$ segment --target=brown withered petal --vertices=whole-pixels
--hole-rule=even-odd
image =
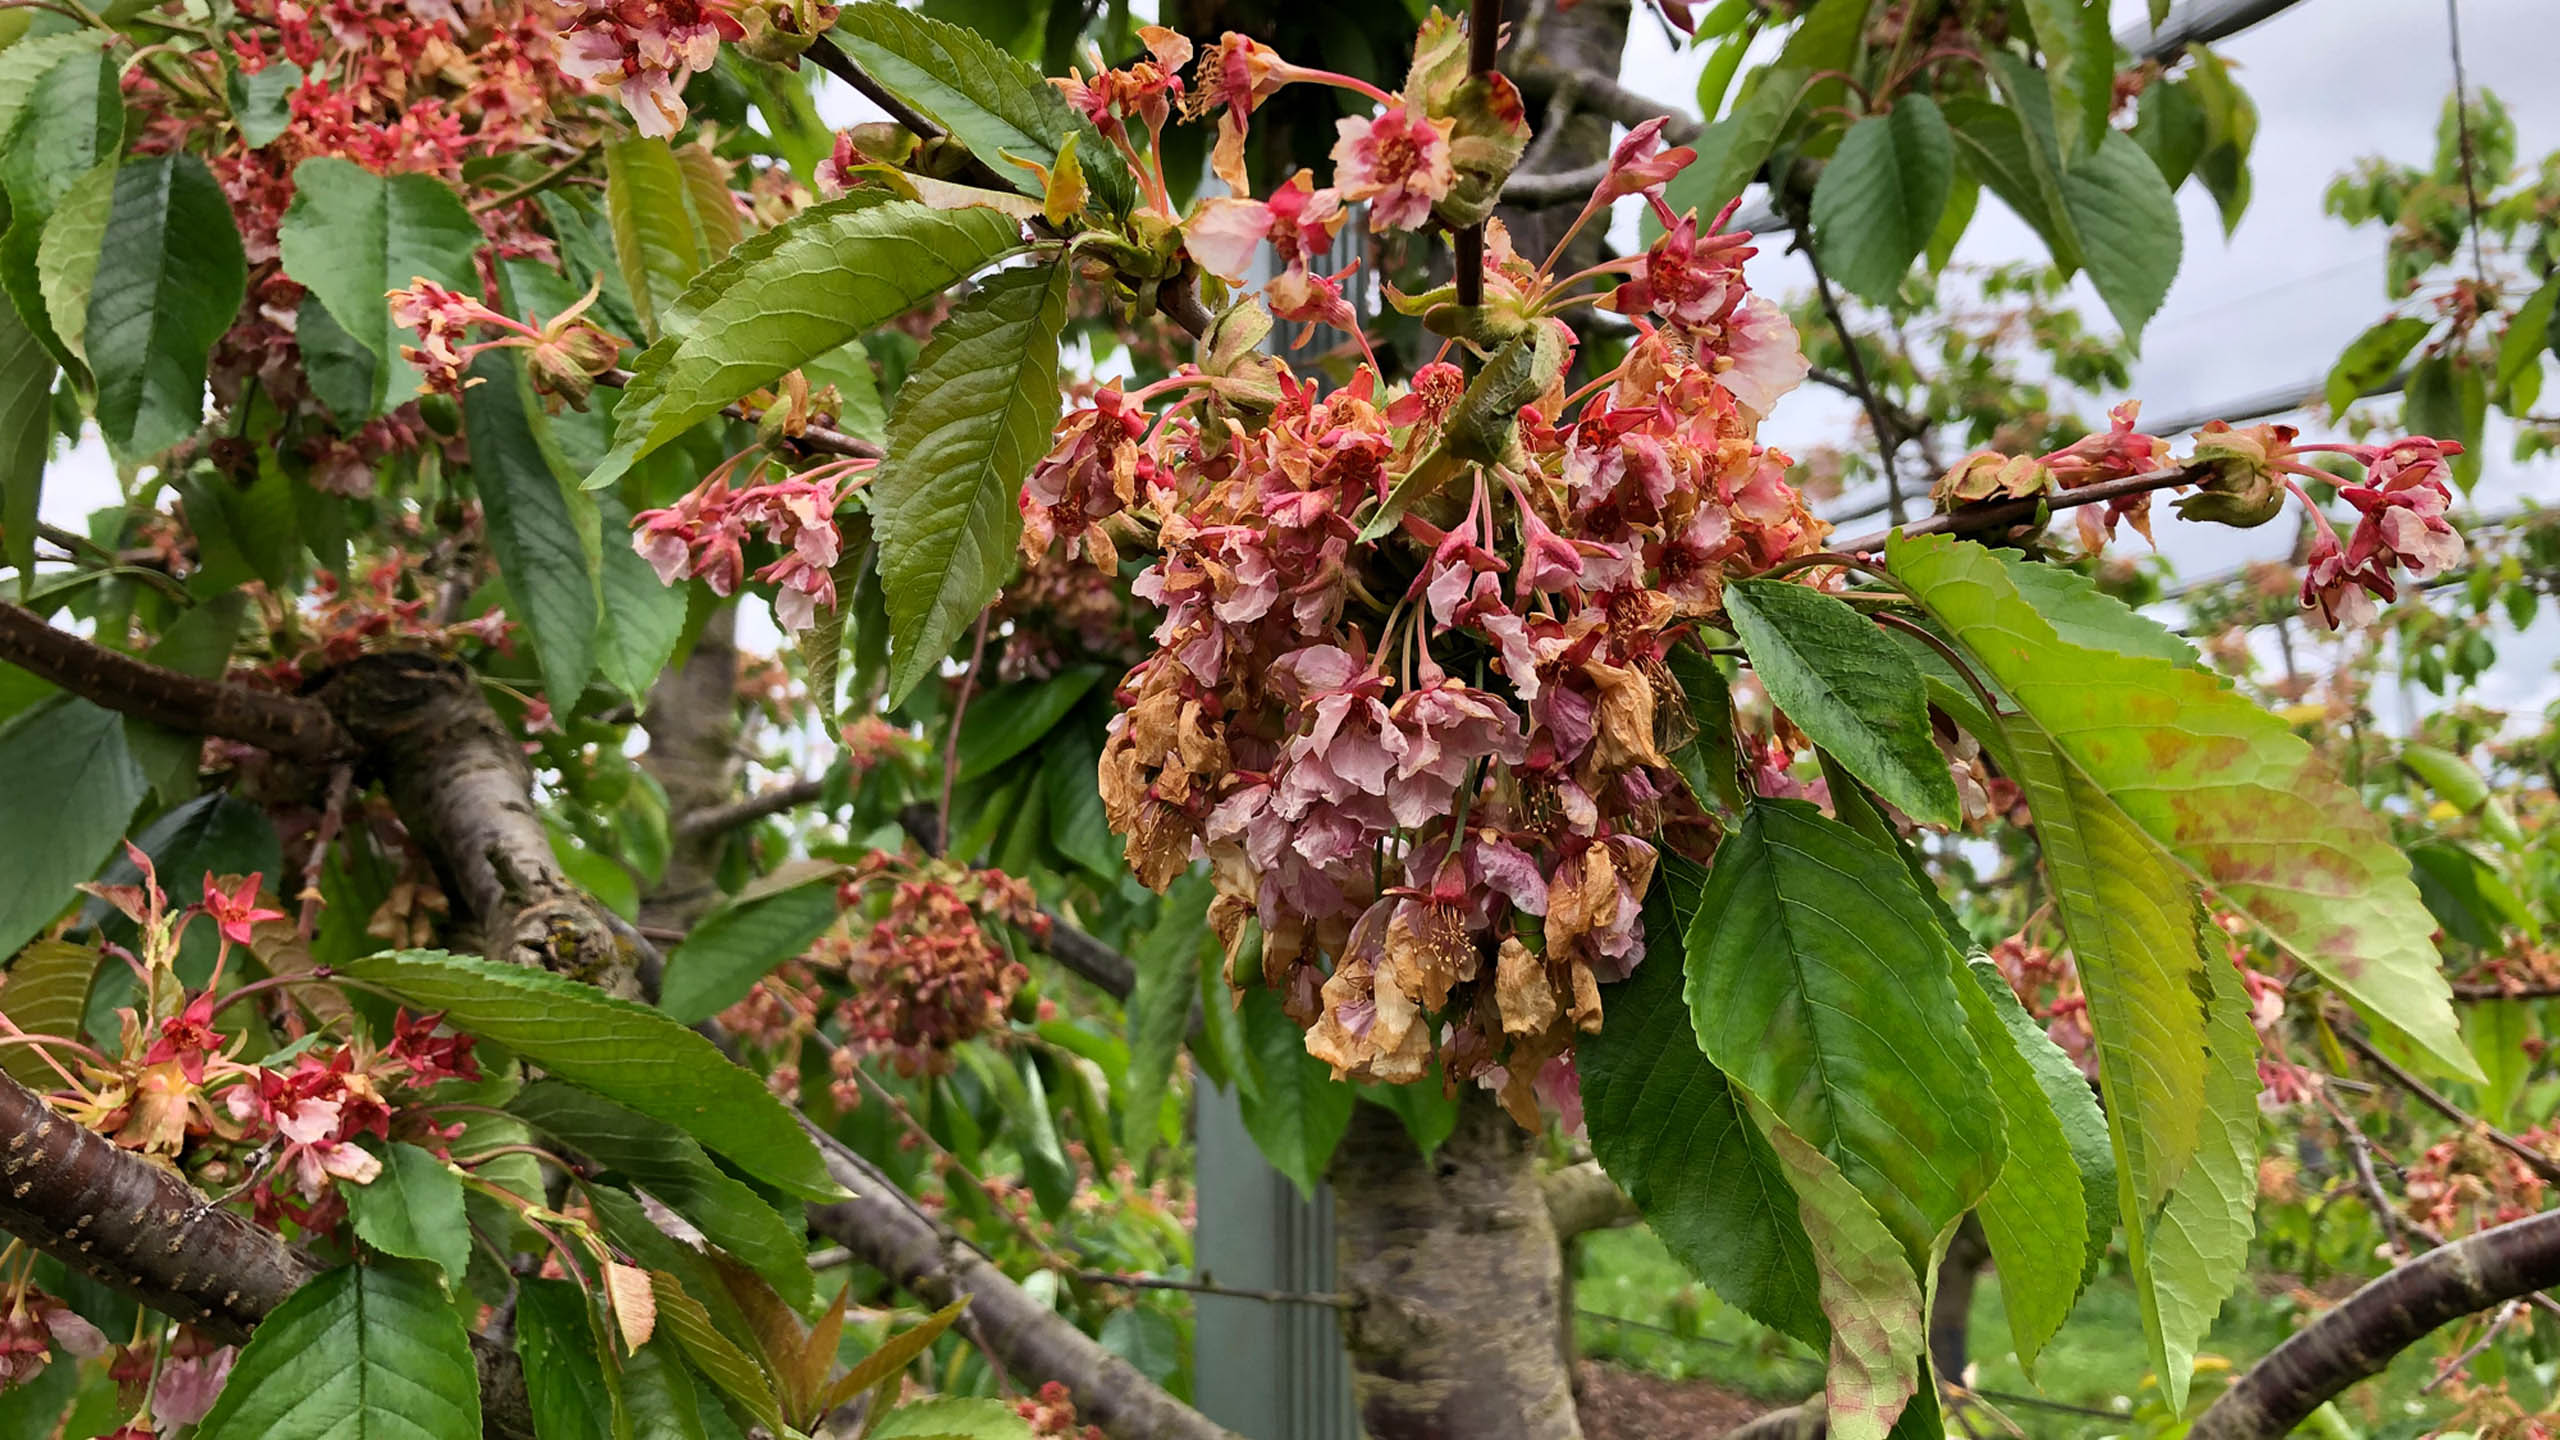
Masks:
[[[1535,954],[1516,936],[1505,937],[1500,948],[1495,985],[1495,994],[1504,1032],[1516,1036],[1541,1033],[1553,1024],[1557,1016],[1556,1002],[1543,959]]]
[[[1616,769],[1635,764],[1665,767],[1669,762],[1654,746],[1654,691],[1641,672],[1596,661],[1587,662],[1584,669],[1601,689],[1597,709],[1597,747],[1602,764]]]

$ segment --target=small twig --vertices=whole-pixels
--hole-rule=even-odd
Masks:
[[[691,811],[677,820],[673,828],[677,837],[689,839],[722,834],[820,798],[825,788],[822,779],[798,778],[747,797]]]
[[[1868,374],[1859,346],[1805,227],[1800,225],[1798,234],[1808,236],[1798,245],[1811,268],[1820,302],[1844,349],[1850,391],[1861,403],[1874,430],[1882,475],[1886,486],[1889,518],[1897,526],[1907,519],[1896,456],[1904,435],[1891,408],[1877,391]]]
[[[2433,1088],[2379,1052],[2367,1039],[2350,1031],[2338,1031],[2341,1040],[2395,1084],[2444,1117],[2513,1156],[2548,1183],[2560,1184],[2560,1162],[2485,1120],[2469,1114]]]
[[[1333,1292],[1305,1292],[1223,1286],[1207,1280],[1198,1281],[1091,1270],[1072,1271],[1074,1278],[1089,1283],[1126,1288],[1166,1290],[1242,1299],[1275,1304],[1300,1304],[1349,1310],[1358,1308],[1361,1302],[1349,1295]]]
[[[314,936],[323,901],[322,879],[327,851],[340,832],[352,785],[352,767],[342,762],[332,766],[323,809],[314,829],[311,850],[305,865],[304,883],[299,897],[298,936],[307,944]]]
[[[2474,141],[2469,123],[2467,76],[2462,52],[2458,0],[2446,0],[2450,55],[2455,81],[2455,112],[2460,162],[2477,281],[2485,292],[2491,287],[2485,264],[2485,241],[2482,231],[2482,203],[2477,180]]]
[[[2421,1386],[2421,1394],[2431,1393],[2442,1386],[2494,1343],[2499,1334],[2521,1310],[2522,1299],[2507,1300],[2499,1309],[2477,1340],[2443,1363],[2434,1377]]]
[[[473,214],[485,213],[529,198],[564,179],[594,154],[598,147],[590,145],[580,149],[569,157],[520,185],[472,203],[470,208]]]
[[[936,817],[938,830],[946,847],[952,834],[951,813],[962,727],[983,659],[992,610],[981,611],[976,623],[970,659],[962,675],[947,733],[944,751],[944,765]]]

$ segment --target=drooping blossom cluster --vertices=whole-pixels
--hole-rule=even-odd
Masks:
[[[631,115],[634,129],[645,137],[673,135],[688,118],[681,91],[692,75],[714,65],[721,42],[744,40],[747,29],[724,0],[581,0],[570,7],[561,34],[559,64],[563,71],[579,79],[616,92]]]
[[[586,296],[550,320],[521,321],[491,309],[475,298],[417,276],[409,286],[388,293],[390,312],[395,325],[418,331],[418,344],[403,346],[402,357],[419,370],[430,393],[457,395],[473,382],[464,373],[476,355],[493,349],[516,348],[525,350],[527,371],[536,390],[583,410],[598,376],[616,365],[624,343],[583,317],[600,292],[601,278]],[[494,338],[472,343],[468,337],[473,327],[500,332]]]
[[[1096,1425],[1078,1425],[1077,1411],[1071,1391],[1060,1381],[1044,1382],[1035,1396],[1014,1401],[1014,1410],[1030,1428],[1031,1434],[1043,1440],[1104,1440],[1104,1432]]]
[[[874,461],[851,459],[829,461],[797,473],[769,464],[762,451],[750,449],[722,464],[673,506],[641,512],[633,521],[632,548],[652,564],[662,584],[698,577],[718,596],[733,595],[747,573],[743,545],[759,537],[782,553],[753,573],[756,580],[776,585],[775,616],[784,629],[796,632],[814,624],[818,610],[832,610],[838,602],[833,573],[842,553],[842,536],[833,517],[840,503],[866,481]],[[771,476],[732,490],[732,479],[742,468],[749,477]]]
[[[1232,959],[1257,923],[1263,973],[1318,1055],[1347,1077],[1412,1082],[1431,1070],[1497,1089],[1516,1116],[1576,1109],[1569,1051],[1600,1019],[1599,985],[1626,976],[1646,953],[1640,906],[1665,832],[1706,823],[1671,759],[1692,731],[1668,655],[1699,622],[1720,614],[1724,581],[1815,550],[1825,530],[1785,478],[1788,458],[1755,442],[1758,422],[1807,369],[1790,325],[1743,282],[1748,238],[1701,232],[1691,220],[1639,257],[1552,283],[1489,226],[1486,304],[1510,328],[1489,341],[1540,357],[1510,416],[1469,418],[1460,367],[1435,362],[1395,389],[1366,365],[1330,395],[1273,368],[1260,407],[1238,374],[1184,371],[1141,392],[1107,391],[1070,414],[1025,488],[1026,549],[1038,556],[1062,539],[1090,558],[1116,557],[1113,533],[1152,537],[1156,554],[1135,592],[1161,612],[1154,649],[1123,681],[1099,779],[1107,814],[1141,880],[1158,887],[1205,857],[1220,887],[1212,914]],[[1298,178],[1268,201],[1206,206],[1185,239],[1215,269],[1268,240],[1291,267],[1320,246],[1304,217],[1337,213],[1339,197]],[[1639,327],[1624,360],[1597,384],[1565,394],[1573,335],[1540,309],[1590,281]],[[1612,179],[1650,201],[1689,155],[1662,149],[1656,130],[1621,146]],[[1361,129],[1370,141],[1413,118],[1388,112]],[[1250,108],[1236,82],[1219,102]]]

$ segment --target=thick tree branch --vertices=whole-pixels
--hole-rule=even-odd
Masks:
[[[285,758],[317,764],[333,763],[354,753],[355,744],[323,705],[306,698],[262,692],[178,672],[140,660],[55,628],[32,610],[0,601],[0,659],[110,710],[188,733],[213,736],[252,745]]]
[[[1167,1393],[1049,1307],[1037,1301],[928,1214],[863,1157],[812,1127],[832,1178],[853,1194],[850,1200],[809,1208],[810,1226],[934,1308],[966,1295],[972,1299],[962,1326],[1007,1371],[1065,1384],[1073,1394],[1079,1417],[1120,1440],[1235,1440],[1229,1433]]]
[[[0,1074],[0,1211],[0,1229],[156,1310],[232,1342],[246,1341],[254,1327],[318,1271],[274,1235],[233,1210],[219,1208],[178,1175],[53,1112],[38,1094]],[[486,1432],[503,1440],[534,1440],[520,1366],[511,1351],[475,1337]]]
[[[466,910],[489,958],[565,973],[627,998],[638,994],[632,957],[600,906],[566,877],[531,801],[531,775],[520,745],[491,712],[470,669],[458,662],[420,653],[392,653],[361,658],[337,672],[322,692],[330,708],[362,745],[409,831],[425,845]]]
[[[2354,1382],[2378,1373],[2399,1353],[2448,1322],[2560,1284],[2560,1212],[2550,1212],[2482,1232],[2444,1246],[2389,1271],[2290,1338],[2243,1374],[2189,1430],[2190,1440],[2276,1440]]]

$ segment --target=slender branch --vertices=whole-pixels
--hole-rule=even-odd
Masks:
[[[2188,1431],[2190,1440],[2276,1440],[2354,1382],[2378,1373],[2398,1354],[2448,1322],[2560,1284],[2560,1210],[2473,1234],[2392,1269],[2282,1343],[2238,1379]]]
[[[1585,199],[1595,192],[1607,174],[1609,163],[1605,160],[1567,170],[1544,172],[1523,170],[1513,174],[1506,180],[1501,192],[1502,202],[1531,209]]]
[[[53,627],[35,612],[11,603],[0,603],[0,659],[106,708],[187,733],[213,736],[252,745],[286,758],[318,764],[335,763],[354,752],[354,743],[324,705],[306,698],[269,693],[186,674],[131,657]]]
[[[722,834],[814,801],[824,793],[824,782],[818,778],[799,778],[733,801],[685,813],[672,827],[680,838],[698,838]]]
[[[1615,77],[1531,59],[1516,60],[1509,74],[1528,98],[1547,98],[1571,83],[1580,106],[1631,129],[1658,117],[1667,119],[1661,136],[1668,145],[1686,145],[1698,138],[1704,126],[1687,112],[1692,107],[1655,100],[1625,89]]]
[[[0,1134],[7,1137],[0,1165],[0,1229],[158,1311],[193,1324],[226,1341],[243,1341],[288,1295],[319,1273],[278,1238],[235,1211],[219,1208],[180,1176],[57,1114],[35,1092],[0,1074]],[[486,1431],[505,1440],[531,1440],[534,1434],[520,1366],[511,1351],[475,1337]]]
[[[1848,389],[1861,403],[1875,433],[1877,451],[1886,488],[1889,519],[1898,526],[1906,519],[1904,498],[1896,459],[1904,434],[1893,408],[1881,397],[1868,374],[1861,351],[1815,249],[1809,240],[1798,247],[1805,256],[1813,274],[1821,305],[1843,347],[1848,371]],[[1807,233],[1800,224],[1799,233]]]
[[[2478,1117],[2469,1114],[2426,1083],[2384,1055],[2365,1038],[2350,1031],[2338,1031],[2341,1040],[2367,1062],[2382,1072],[2391,1082],[2455,1124],[2515,1157],[2546,1182],[2560,1184],[2560,1161]]]
[[[1832,544],[1833,549],[1851,554],[1877,551],[1897,532],[1907,539],[1940,533],[1963,534],[2004,529],[2035,521],[2044,512],[2068,509],[2195,482],[2185,467],[2176,467],[2093,484],[2059,493],[1971,506]]]
[[[810,1207],[810,1226],[929,1305],[939,1307],[967,1294],[973,1330],[992,1360],[1012,1371],[1062,1383],[1072,1392],[1080,1417],[1122,1440],[1235,1440],[1228,1432],[1179,1401],[1017,1285],[932,1217],[867,1160],[812,1126],[832,1178],[853,1195],[847,1201]]]
[[[1361,1303],[1351,1296],[1332,1292],[1308,1292],[1224,1286],[1206,1280],[1198,1281],[1091,1270],[1076,1270],[1073,1277],[1088,1283],[1124,1288],[1165,1290],[1241,1299],[1273,1304],[1296,1304],[1342,1309],[1356,1308]]]
[[[2483,1002],[2509,999],[2522,1000],[2560,998],[2560,983],[2541,983],[2520,985],[2513,988],[2492,983],[2488,984],[2457,984],[2452,987],[2455,1000],[2470,1002]]]
[[[816,425],[808,425],[799,436],[791,437],[789,442],[804,450],[852,458],[880,458],[884,453],[880,447],[843,431]],[[594,376],[597,383],[619,389],[627,385],[633,376],[629,370],[614,367]],[[755,425],[761,420],[763,413],[736,402],[723,407],[720,414]]]
[[[482,214],[530,198],[562,180],[593,155],[599,147],[591,145],[582,148],[543,172],[522,184],[474,202],[470,207],[473,214]]]
[[[1485,259],[1485,236],[1482,222],[1462,228],[1455,236],[1455,300],[1462,308],[1482,305],[1483,270]],[[1468,26],[1468,70],[1471,77],[1484,75],[1494,71],[1502,0],[1470,0]]]

